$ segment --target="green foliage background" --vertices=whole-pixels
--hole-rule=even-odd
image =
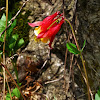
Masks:
[[[25,46],[24,47],[28,44],[29,40],[29,30],[30,28],[28,24],[27,25],[28,19],[28,17],[30,13],[30,11],[26,11],[26,12],[23,16],[21,13],[16,17],[17,21],[16,26],[13,31],[13,34],[18,34],[19,35],[19,39],[22,38],[23,38],[25,42]],[[12,0],[14,1],[10,0],[9,1],[9,12],[11,12],[12,16],[13,17],[18,11],[22,5],[20,4],[19,3],[20,0]],[[5,0],[0,0],[0,8],[3,7],[7,6],[6,5],[5,6],[6,2]],[[5,10],[1,10],[3,11],[0,11],[0,19],[2,15],[4,12],[5,14]],[[25,11],[23,10],[23,8],[21,12]]]

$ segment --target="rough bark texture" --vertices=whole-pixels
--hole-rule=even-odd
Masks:
[[[100,64],[100,0],[78,0],[77,9],[77,13],[76,13],[78,17],[79,23],[77,37],[78,35],[80,45],[82,46],[83,41],[86,40],[87,40],[86,46],[84,52],[84,56],[86,61],[86,65],[88,73],[90,83],[91,87],[94,91],[94,89],[96,90],[99,85],[100,81],[100,80],[98,80],[100,77],[100,68],[99,70]]]

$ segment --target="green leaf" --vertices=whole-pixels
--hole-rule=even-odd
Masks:
[[[14,34],[11,38],[9,42],[9,44],[8,44],[10,49],[14,49],[14,47],[16,43],[18,38],[18,34]]]
[[[1,29],[6,27],[6,22],[2,20],[0,20],[0,27]],[[2,31],[3,31],[3,30],[2,29]]]
[[[21,86],[22,83],[17,84],[20,86]]]
[[[7,100],[11,100],[9,92],[8,94],[7,92],[6,99]],[[11,95],[13,98],[14,94],[12,92]]]
[[[22,37],[18,42],[17,47],[18,45],[18,50],[24,43],[24,39]]]
[[[14,21],[8,29],[7,32],[7,38],[9,35],[10,37],[13,30],[16,25],[16,18]]]
[[[6,44],[5,51],[8,56],[12,56],[10,55],[14,53],[14,49],[18,38],[18,35],[17,34],[13,35],[12,36],[12,32],[14,28],[16,25],[16,18],[13,23],[11,25],[7,30],[6,39]],[[3,14],[0,20],[0,33],[2,33],[6,27],[6,18],[5,14]],[[4,34],[2,34],[0,38],[0,43],[1,41],[3,45],[4,39]],[[10,21],[12,17],[11,13],[9,13],[8,16],[8,22]],[[4,49],[3,48],[3,46],[2,46],[0,50]],[[8,24],[9,24],[10,23],[8,23]]]
[[[22,38],[18,41],[17,41],[15,46],[14,51],[15,52],[24,45],[24,39]]]
[[[20,93],[18,89],[19,88],[15,88],[15,90],[14,88],[12,92],[16,97],[20,98]]]
[[[2,34],[0,38],[0,42],[3,42],[4,40],[4,34]]]
[[[5,14],[3,14],[0,20],[0,33],[3,32],[6,27],[6,18]],[[16,18],[13,23],[11,25],[7,30],[7,34],[6,37],[11,36],[11,34],[13,30],[13,29],[16,25]],[[9,13],[8,16],[8,21],[11,20],[11,13]],[[1,43],[3,40],[4,35],[1,40],[1,37],[0,39]],[[9,23],[8,22],[8,24],[9,24]]]
[[[6,18],[5,14],[3,14],[0,20],[0,34],[3,32],[6,27]],[[3,42],[4,37],[4,33],[0,38],[0,42]]]
[[[95,95],[95,100],[100,100],[100,88]]]
[[[11,26],[12,27],[14,28],[16,25],[17,20],[15,19]]]
[[[100,98],[100,88],[97,92],[97,93],[99,96]]]
[[[6,100],[11,100],[10,96],[6,96]]]
[[[83,44],[83,46],[81,50],[81,52],[82,52],[85,46],[86,42],[86,39]]]
[[[3,53],[2,49],[1,51],[0,49],[0,55],[4,54]]]
[[[66,45],[67,48],[69,52],[73,53],[74,54],[79,54],[80,52],[77,48],[75,44],[71,43],[68,42]]]
[[[95,100],[100,100],[100,96],[96,93],[95,98]]]
[[[3,12],[3,16],[2,14],[1,20],[6,22],[6,17],[4,13]]]
[[[0,20],[0,33],[3,32],[6,27],[6,18],[5,14],[3,14]],[[2,42],[2,41],[1,40],[1,42]]]

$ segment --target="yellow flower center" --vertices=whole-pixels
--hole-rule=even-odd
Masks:
[[[38,35],[42,30],[41,31],[41,26],[37,27],[36,27],[34,31],[35,35],[38,36]]]
[[[34,31],[35,35],[34,37],[34,41],[39,42],[40,40],[44,43],[47,43],[49,39],[50,38],[43,38],[39,39],[37,38],[38,34],[42,31],[41,28],[41,26],[37,27],[36,27]]]

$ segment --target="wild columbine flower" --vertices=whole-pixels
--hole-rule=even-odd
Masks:
[[[50,16],[46,17],[43,21],[39,21],[32,23],[27,23],[32,27],[39,26],[35,28],[34,33],[35,33],[34,40],[37,41],[41,40],[43,43],[48,43],[46,42],[50,41],[49,46],[51,49],[51,45],[53,41],[55,36],[58,32],[60,30],[61,26],[64,22],[64,16],[63,18],[62,13],[61,15],[59,11],[57,11],[57,12]]]

